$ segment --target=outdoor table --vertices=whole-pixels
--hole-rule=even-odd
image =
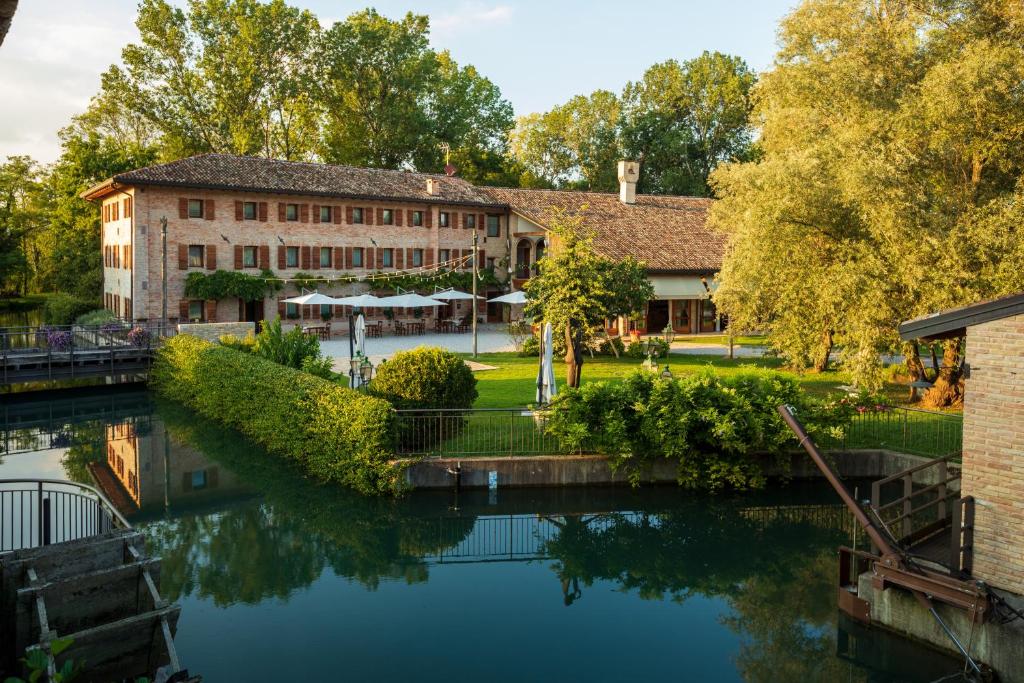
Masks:
[[[374,323],[367,323],[365,328],[367,337],[381,337],[382,335],[383,327],[382,322],[378,321]]]
[[[320,325],[318,326],[307,326],[303,328],[303,332],[306,334],[316,335],[317,337],[322,339],[326,337],[328,327],[325,325]]]
[[[419,321],[415,322],[407,323],[407,328],[409,328],[410,332],[421,335],[425,334],[426,325],[425,321]]]

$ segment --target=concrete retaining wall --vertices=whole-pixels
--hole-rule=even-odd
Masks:
[[[461,486],[465,488],[488,487],[491,473],[496,473],[499,488],[611,485],[628,483],[624,474],[613,472],[605,455],[553,455],[547,456],[451,458],[428,459],[413,462],[406,472],[406,482],[414,489],[436,489],[453,487],[454,476],[448,472],[458,465],[461,469]],[[835,468],[845,478],[881,478],[931,459],[883,450],[860,450],[831,453]],[[642,483],[671,483],[676,481],[675,465],[669,461],[649,463],[639,478]],[[819,478],[821,474],[809,457],[802,453],[793,453],[790,464],[790,476],[796,479]],[[918,479],[924,484],[932,484],[934,473],[928,470]],[[784,469],[772,465],[767,468],[769,476],[782,476]]]
[[[1020,620],[1003,625],[989,622],[972,626],[966,612],[936,602],[936,611],[966,648],[969,642],[972,657],[977,662],[983,662],[995,670],[1001,683],[1024,683],[1024,623]],[[921,606],[909,591],[891,587],[877,591],[872,587],[871,573],[865,573],[858,578],[858,596],[870,602],[872,623],[959,655],[958,651],[931,614]],[[1020,610],[1024,600],[1017,599],[1014,606]]]
[[[221,336],[230,334],[239,337],[243,337],[255,331],[255,322],[224,322],[222,323],[183,323],[178,325],[178,332],[182,334],[189,334],[211,342],[217,342]]]

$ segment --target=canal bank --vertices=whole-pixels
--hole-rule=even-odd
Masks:
[[[612,468],[608,455],[543,455],[539,456],[436,458],[397,461],[406,466],[405,481],[412,490],[463,488],[507,488],[630,485],[629,473]],[[933,459],[882,449],[859,449],[829,453],[840,476],[847,479],[879,479],[916,466],[928,464]],[[803,452],[791,454],[787,467],[780,467],[773,462],[766,463],[766,475],[770,478],[821,479],[821,472]],[[637,481],[642,484],[675,484],[677,480],[676,464],[667,460],[648,464],[639,470]],[[938,472],[930,469],[922,472],[919,482],[923,485],[936,484]],[[773,457],[765,456],[766,460],[774,461]]]

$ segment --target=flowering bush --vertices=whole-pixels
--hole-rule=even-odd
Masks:
[[[783,471],[796,441],[776,409],[779,404],[793,405],[811,436],[842,433],[844,416],[823,412],[807,398],[793,378],[770,372],[745,372],[726,378],[707,371],[677,379],[665,379],[637,370],[618,383],[594,382],[561,393],[550,406],[547,429],[568,453],[586,449],[611,456],[612,467],[623,467],[635,484],[639,479],[640,467],[648,461],[664,459],[677,461],[677,479],[682,486],[712,490],[756,488],[765,485],[765,464],[771,459]]]
[[[148,345],[150,338],[150,332],[141,326],[136,326],[127,333],[127,338],[130,343],[136,347],[140,348]]]
[[[67,351],[72,347],[73,341],[73,333],[68,330],[61,330],[49,328],[46,333],[46,341],[51,350],[60,352]]]

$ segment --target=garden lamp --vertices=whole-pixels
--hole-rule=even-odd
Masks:
[[[672,379],[673,376],[669,368],[668,363],[666,365],[661,373],[661,378],[666,379]]]
[[[363,357],[359,368],[363,384],[367,384],[371,381],[373,367],[368,358]]]

